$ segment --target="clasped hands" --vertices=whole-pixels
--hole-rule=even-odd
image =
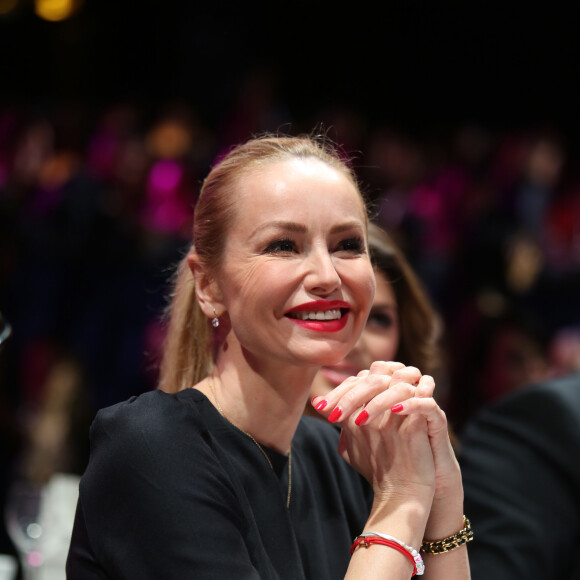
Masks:
[[[350,377],[335,389],[323,397],[319,396],[312,399],[312,406],[330,421],[341,426],[339,450],[343,458],[365,477],[376,492],[389,496],[402,493],[429,495],[438,500],[461,489],[460,471],[449,438],[446,416],[433,397],[435,383],[431,376],[422,374],[417,368],[394,362],[378,362],[372,364],[369,369],[359,372],[356,377]]]

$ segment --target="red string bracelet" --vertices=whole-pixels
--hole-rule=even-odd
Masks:
[[[415,561],[411,553],[399,544],[393,541],[374,536],[372,537],[359,537],[355,539],[350,551],[352,555],[357,548],[361,546],[366,548],[373,544],[378,544],[393,548],[398,551],[409,559],[413,566],[413,576],[417,575],[417,569]]]

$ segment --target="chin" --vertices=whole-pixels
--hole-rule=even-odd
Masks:
[[[343,343],[337,343],[339,344],[330,345],[326,344],[322,346],[311,345],[310,349],[306,351],[302,350],[302,359],[312,365],[318,367],[335,365],[346,357],[349,352],[350,346]]]

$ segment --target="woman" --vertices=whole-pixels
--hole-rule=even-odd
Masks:
[[[205,179],[195,213],[192,249],[181,265],[175,289],[159,389],[101,411],[91,429],[92,457],[83,479],[67,567],[68,579],[215,578],[219,579],[290,578],[408,579],[415,571],[422,572],[422,561],[416,550],[424,539],[459,538],[465,542],[461,476],[448,438],[445,417],[432,398],[433,380],[413,367],[380,361],[311,404],[331,422],[341,426],[340,432],[323,422],[302,416],[313,379],[320,365],[338,362],[351,350],[367,319],[376,285],[367,249],[367,213],[353,174],[334,152],[309,138],[269,137],[250,141],[227,154]],[[428,578],[469,579],[466,549],[464,545],[443,555],[425,556]]]
[[[433,374],[436,370],[436,345],[439,329],[439,321],[418,279],[403,255],[394,244],[386,232],[374,223],[368,225],[368,240],[369,252],[376,279],[376,289],[373,303],[366,325],[354,348],[344,360],[336,364],[322,366],[312,383],[311,396],[324,395],[348,378],[367,368],[376,360],[393,360],[417,367],[425,374]],[[310,415],[317,414],[308,403],[305,411]]]

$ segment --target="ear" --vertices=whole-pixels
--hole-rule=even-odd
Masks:
[[[187,257],[187,262],[194,278],[195,290],[198,302],[203,312],[209,319],[221,316],[226,310],[222,302],[222,295],[216,280],[202,263],[198,255],[192,250]]]

